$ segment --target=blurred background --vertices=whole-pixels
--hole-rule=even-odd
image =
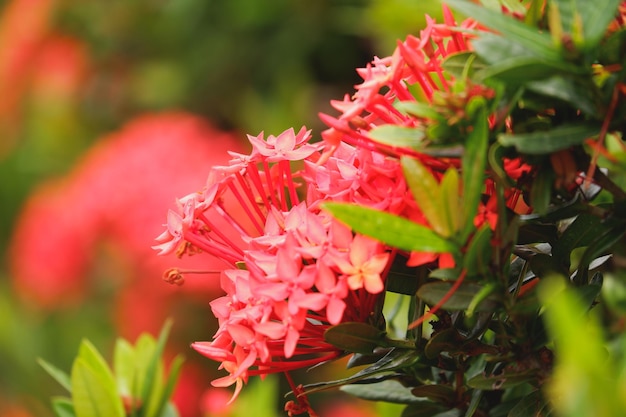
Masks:
[[[340,99],[360,81],[354,68],[365,66],[374,56],[387,56],[408,33],[418,34],[424,23],[424,14],[440,17],[440,2],[436,0],[14,0],[0,1],[0,252],[0,416],[50,416],[49,396],[65,393],[36,363],[38,356],[68,371],[81,338],[88,338],[109,358],[116,336],[133,339],[144,330],[156,334],[167,316],[175,319],[169,355],[183,352],[188,359],[175,398],[183,417],[218,415],[214,402],[221,395],[208,389],[218,366],[190,350],[189,343],[210,338],[214,327],[208,303],[218,292],[218,275],[173,288],[160,279],[165,268],[184,264],[176,259],[157,257],[151,246],[176,198],[202,188],[211,165],[226,163],[228,149],[245,151],[245,134],[277,134],[290,127],[306,126],[320,132],[319,112],[330,112],[329,99]],[[360,417],[373,409],[361,403],[347,403],[337,394],[321,415],[349,417],[348,406]],[[190,266],[219,269],[202,259],[184,260]]]

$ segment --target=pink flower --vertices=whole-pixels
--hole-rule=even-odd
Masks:
[[[360,235],[356,235],[348,250],[347,257],[339,256],[332,257],[335,263],[340,272],[346,276],[349,288],[353,290],[364,288],[370,293],[375,294],[382,292],[384,288],[382,274],[387,267],[390,256],[389,252],[384,252],[381,244],[373,239]]]

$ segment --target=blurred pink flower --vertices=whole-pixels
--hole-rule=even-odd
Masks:
[[[47,308],[80,301],[87,286],[88,268],[103,241],[127,266],[119,299],[122,308],[118,312],[123,333],[133,336],[145,330],[158,331],[167,312],[156,304],[178,292],[160,281],[162,273],[172,265],[173,260],[154,256],[150,246],[161,222],[161,211],[173,206],[172,195],[191,188],[202,188],[202,172],[208,173],[212,165],[224,162],[227,149],[239,149],[243,146],[230,134],[219,131],[197,117],[182,113],[164,113],[138,117],[119,131],[104,138],[88,152],[66,178],[54,181],[36,190],[26,204],[17,224],[12,242],[10,259],[15,285],[23,297]],[[179,290],[192,294],[202,290],[213,292],[220,288],[217,276],[213,279],[191,281]],[[216,269],[221,266],[219,261],[199,262],[195,257],[178,261],[176,266],[193,269],[200,265],[205,269]],[[147,307],[151,302],[155,303],[153,308]]]

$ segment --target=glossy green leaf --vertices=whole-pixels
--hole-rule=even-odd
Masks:
[[[514,146],[519,152],[529,154],[545,154],[568,148],[575,145],[580,145],[586,140],[598,134],[600,130],[598,126],[585,124],[567,124],[569,125],[560,126],[547,131],[543,131],[521,134],[502,134],[498,136],[498,141],[505,146]]]
[[[467,317],[472,317],[478,306],[485,300],[494,294],[496,294],[496,291],[501,288],[500,285],[494,282],[489,282],[483,286],[481,290],[476,294],[470,303],[467,309],[466,313]]]
[[[551,275],[559,275],[563,277],[568,276],[568,272],[566,268],[553,256],[544,253],[540,253],[535,255],[530,259],[529,264],[530,268],[534,273],[537,277],[542,278]]]
[[[541,33],[535,28],[533,28],[511,17],[506,16],[499,12],[490,10],[465,0],[444,0],[447,4],[464,15],[469,16],[506,37],[514,40],[541,58],[552,61],[557,61],[560,57],[559,52],[554,48],[551,38],[547,34]]]
[[[64,388],[71,393],[72,389],[71,388],[71,383],[70,376],[66,373],[53,365],[42,359],[38,357],[37,361],[44,369],[47,373],[51,376]]]
[[[513,407],[511,409],[507,416],[508,417],[535,417],[549,414],[544,412],[548,406],[540,391],[538,390],[525,396]]]
[[[413,388],[411,393],[417,397],[427,398],[434,402],[445,404],[453,403],[456,397],[456,392],[451,386],[447,385],[435,384],[430,385],[423,385]]]
[[[55,417],[77,417],[74,411],[74,407],[71,399],[66,397],[53,397],[51,400],[52,407]]]
[[[462,216],[461,223],[462,227],[461,242],[465,243],[466,239],[474,229],[474,219],[477,213],[482,193],[484,192],[484,182],[487,160],[488,138],[489,132],[487,108],[483,99],[479,101],[475,100],[471,104],[476,107],[472,111],[473,129],[468,136],[465,145],[465,150],[461,161],[462,165],[463,201],[461,210]]]
[[[424,349],[425,356],[430,359],[436,358],[440,353],[444,352],[457,351],[461,346],[463,342],[463,339],[455,328],[449,328],[436,333],[432,336],[427,343]]]
[[[501,390],[509,388],[528,382],[533,381],[536,377],[536,371],[531,369],[532,370],[518,371],[504,371],[500,374],[487,376],[483,375],[478,375],[472,378],[467,381],[468,386],[478,389],[489,390]]]
[[[540,168],[532,183],[532,186],[530,194],[530,203],[535,213],[542,215],[546,214],[550,208],[551,203],[554,190],[555,174],[551,166],[545,166]]]
[[[322,206],[329,211],[334,217],[351,227],[354,231],[371,237],[388,245],[407,251],[417,251],[438,253],[455,252],[459,249],[455,244],[441,237],[428,228],[401,217],[377,210],[357,205],[338,203],[326,203]]]
[[[441,416],[448,408],[439,404],[428,402],[424,402],[417,405],[410,405],[404,409],[400,417],[430,417]]]
[[[405,178],[410,189],[414,199],[420,208],[422,212],[435,232],[444,237],[450,236],[452,232],[446,219],[445,214],[445,204],[442,198],[439,183],[429,169],[416,159],[408,157],[402,157],[401,162]]]
[[[327,329],[324,333],[324,340],[336,347],[343,350],[350,352],[367,354],[372,353],[374,349],[385,345],[385,337],[386,333],[375,327],[365,323],[355,322],[347,322],[338,324]]]
[[[565,75],[557,75],[541,80],[526,82],[526,87],[531,91],[537,94],[558,99],[563,101],[575,109],[579,109],[587,115],[598,119],[600,106],[595,91],[597,89],[593,83],[589,82],[583,84],[582,77],[572,77]]]
[[[559,260],[561,264],[569,267],[570,263],[570,254],[576,248],[587,246],[593,242],[600,233],[610,229],[610,225],[607,227],[602,220],[598,217],[590,214],[582,213],[568,226],[553,246],[552,252],[553,256]]]
[[[458,208],[463,206],[461,200],[460,192],[459,175],[456,169],[450,168],[445,173],[440,184],[440,195],[445,224],[446,222],[446,227],[452,234],[456,234],[460,229],[462,212]]]
[[[493,234],[488,224],[485,224],[478,229],[470,241],[464,257],[463,264],[470,278],[475,275],[485,275],[489,273],[489,263],[493,250],[491,243],[491,239]]]
[[[483,70],[477,71],[474,78],[479,82],[484,82],[492,79],[496,79],[507,84],[508,87],[513,86],[525,86],[527,82],[549,78],[556,73],[569,74],[577,74],[581,72],[579,69],[572,65],[566,63],[547,61],[539,57],[519,56],[510,56],[505,60],[501,61],[489,66]]]
[[[89,361],[84,356],[80,356],[75,359],[71,372],[72,392],[72,399],[74,406],[76,417],[123,417],[125,416],[122,402],[116,391],[103,376],[101,370],[94,369]]]
[[[484,62],[483,69],[487,68],[493,64],[504,61],[513,57],[525,57],[538,58],[533,52],[517,42],[513,38],[504,37],[494,33],[487,33],[481,33],[477,39],[472,42],[473,49]]]
[[[426,137],[424,130],[417,127],[412,128],[394,125],[381,125],[369,131],[368,136],[375,141],[380,143],[397,147],[407,147],[413,149],[419,149],[422,147]]]
[[[589,265],[597,258],[605,253],[609,253],[612,247],[623,238],[626,232],[626,224],[623,222],[615,222],[612,229],[599,231],[598,235],[588,246],[580,260],[578,266],[575,276],[571,279],[578,284],[587,282],[589,271]]]
[[[482,290],[483,286],[478,284],[470,283],[464,283],[456,290],[443,306],[442,309],[447,310],[466,310],[470,305],[475,296]],[[448,282],[433,282],[421,286],[417,293],[418,297],[430,305],[434,305],[440,301],[449,291],[453,284]],[[477,306],[475,311],[492,311],[498,303],[498,296],[492,293]]]
[[[333,381],[311,384],[304,386],[305,392],[310,393],[328,389],[335,388],[340,386],[358,382],[368,378],[384,374],[388,374],[398,370],[414,366],[418,361],[420,357],[416,351],[405,349],[393,349],[375,363],[361,370],[355,374],[346,378]]]
[[[422,399],[418,398],[411,393],[411,388],[405,386],[394,378],[368,384],[351,384],[345,385],[340,388],[342,391],[359,398],[371,401],[382,401],[401,404],[422,404],[426,402]]]

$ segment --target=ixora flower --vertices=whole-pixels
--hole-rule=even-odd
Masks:
[[[339,117],[320,115],[330,128],[322,133],[323,142],[311,142],[311,131],[289,129],[277,136],[248,136],[252,149],[250,154],[231,153],[232,159],[228,165],[213,167],[204,189],[178,199],[177,209],[168,212],[166,227],[154,247],[162,255],[174,253],[178,256],[208,254],[225,262],[220,285],[226,294],[210,303],[220,326],[211,340],[193,343],[193,348],[203,355],[219,362],[228,375],[213,382],[216,387],[235,385],[234,399],[250,376],[289,371],[318,364],[345,355],[344,350],[325,339],[325,332],[336,324],[357,322],[379,327],[388,275],[396,258],[412,266],[438,261],[455,266],[452,256],[444,251],[428,252],[398,250],[352,230],[332,217],[323,207],[326,202],[351,203],[405,218],[424,227],[435,227],[424,209],[426,201],[417,201],[403,175],[402,156],[419,160],[435,183],[441,182],[447,169],[458,170],[459,157],[438,157],[417,152],[413,147],[391,145],[377,140],[370,135],[378,126],[389,125],[418,130],[434,122],[427,117],[399,111],[395,105],[399,101],[414,103],[422,100],[463,121],[464,107],[473,97],[492,98],[492,92],[484,87],[470,86],[457,95],[454,77],[444,72],[442,62],[449,54],[469,50],[468,35],[458,29],[449,11],[445,8],[445,22],[439,25],[431,19],[419,38],[411,36],[400,44],[392,56],[374,61],[358,72],[364,79],[353,96],[331,104],[342,113]],[[495,209],[487,199],[472,221],[478,225],[494,223]],[[298,404],[292,403],[287,407],[290,414],[312,412],[304,395],[300,395]],[[515,169],[515,180],[527,171],[518,160],[504,166],[505,172]],[[181,284],[186,274],[176,272],[171,278],[172,283]],[[512,206],[519,196],[519,190],[507,190]],[[468,19],[459,27],[472,28],[476,24]],[[488,184],[483,191],[488,198],[493,190]],[[231,213],[236,208],[246,216],[238,217]],[[302,392],[292,383],[295,393]]]

